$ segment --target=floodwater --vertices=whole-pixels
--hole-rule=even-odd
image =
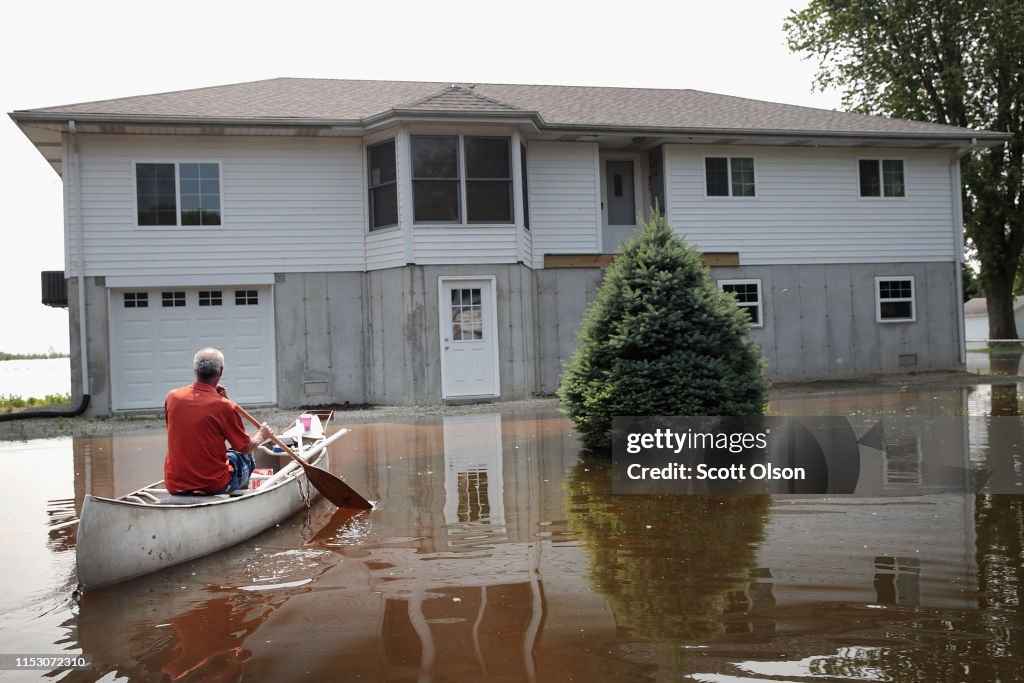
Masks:
[[[0,653],[88,655],[91,668],[50,674],[61,681],[652,681],[1008,681],[1024,679],[1024,497],[1013,495],[932,495],[880,498],[746,495],[612,496],[608,464],[582,458],[569,422],[556,413],[495,413],[357,425],[331,449],[332,469],[377,505],[375,510],[352,515],[319,501],[311,510],[227,551],[107,589],[91,591],[75,603],[74,526],[60,526],[78,513],[85,493],[118,496],[159,478],[163,434],[0,444],[0,463],[11,486],[0,500]],[[1019,386],[884,389],[791,398],[772,402],[776,414],[1020,415]],[[964,461],[984,460],[1024,442],[1024,420],[1017,429],[991,429],[967,435]],[[1024,462],[1011,462],[1000,476],[1024,478]],[[4,676],[32,680],[46,672],[5,671]]]
[[[42,398],[50,394],[65,394],[71,392],[71,374],[69,357],[48,359],[16,360],[0,361],[0,395],[7,396],[17,395],[23,398]]]

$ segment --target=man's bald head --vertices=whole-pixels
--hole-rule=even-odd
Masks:
[[[216,348],[208,347],[200,350],[196,353],[193,362],[193,370],[197,380],[207,383],[216,382],[220,377],[224,368],[224,354]]]

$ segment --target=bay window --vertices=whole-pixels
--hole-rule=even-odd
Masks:
[[[512,164],[510,138],[488,136],[430,135],[412,135],[411,142],[412,181],[414,223],[492,224],[513,222]]]

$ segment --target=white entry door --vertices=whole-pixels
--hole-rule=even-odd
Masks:
[[[157,289],[110,289],[109,294],[112,403],[114,410],[154,409],[162,407],[167,390],[193,382],[192,357],[198,349],[207,346],[219,348],[225,355],[225,373],[223,381],[232,399],[242,403],[272,403],[276,400],[275,341],[272,288],[265,286],[213,286],[200,288],[168,287]]]
[[[495,278],[443,278],[439,278],[442,390],[443,398],[499,396],[497,327],[495,304]]]

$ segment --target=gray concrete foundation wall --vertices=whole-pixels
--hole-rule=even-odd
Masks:
[[[553,268],[534,271],[536,286],[538,369],[537,392],[548,394],[555,392],[559,385],[563,366],[571,357],[577,345],[577,336],[586,308],[594,298],[603,278],[604,268]]]
[[[605,272],[600,268],[559,268],[532,270],[521,264],[408,266],[367,272],[278,274],[274,289],[279,406],[292,407],[326,404],[430,404],[442,401],[438,293],[440,276],[495,277],[501,400],[514,400],[557,390],[563,365],[577,348],[576,336],[587,305],[593,300]],[[955,263],[896,263],[879,264],[713,267],[712,279],[761,279],[764,327],[751,329],[750,338],[761,347],[769,379],[781,381],[855,377],[886,373],[958,369],[960,365]],[[86,278],[91,391],[90,416],[111,413],[108,302],[103,278]],[[880,323],[875,320],[875,276],[914,276],[916,322]],[[77,280],[68,280],[73,397],[81,395],[78,332]]]
[[[112,402],[110,387],[110,349],[107,289],[102,278],[85,277],[86,323],[90,403],[85,416],[103,416],[111,414]],[[82,393],[82,365],[80,337],[80,315],[78,278],[67,278],[72,399],[73,406],[78,406]]]
[[[887,373],[963,369],[959,359],[960,333],[957,314],[956,278],[960,277],[954,263],[897,263],[877,264],[717,267],[711,270],[714,280],[756,278],[761,279],[764,327],[752,329],[749,336],[761,349],[766,361],[765,375],[776,381],[861,377]],[[883,323],[876,321],[875,276],[914,276],[916,321]]]
[[[278,403],[281,407],[294,407],[324,404],[364,403],[366,399],[364,350],[364,273],[314,273],[278,274],[275,279],[275,330],[276,334]]]
[[[529,397],[536,389],[536,351],[534,313],[534,273],[521,264],[501,265],[413,266],[366,272],[367,307],[365,313],[365,337],[367,380],[366,402],[384,404],[415,404],[441,402],[441,384],[439,312],[439,278],[462,276],[494,277],[496,286],[500,395],[502,401]]]

